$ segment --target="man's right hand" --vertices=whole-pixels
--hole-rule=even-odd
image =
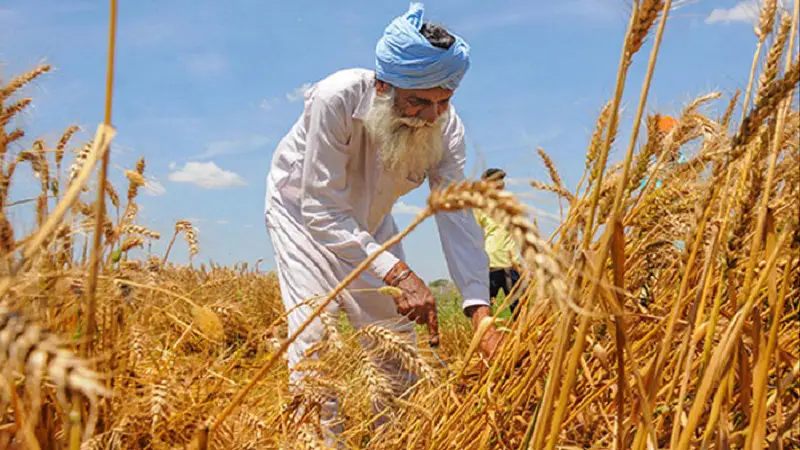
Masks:
[[[398,288],[402,291],[402,295],[394,298],[398,312],[419,324],[427,324],[430,337],[430,344],[435,346],[439,344],[438,327],[438,322],[435,299],[428,287],[405,263],[399,261],[387,274],[384,279],[385,284]]]
[[[506,336],[497,330],[495,326],[493,325],[488,327],[479,344],[479,350],[483,356],[491,361],[496,357],[498,348],[502,345],[505,340]],[[477,332],[480,324],[483,319],[492,316],[491,309],[489,306],[475,306],[467,308],[465,312],[471,318],[474,332]]]

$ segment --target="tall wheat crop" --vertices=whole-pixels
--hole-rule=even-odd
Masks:
[[[167,236],[138,224],[138,190],[147,183],[144,158],[125,172],[128,188],[101,183],[105,212],[97,208],[98,189],[83,169],[103,148],[97,141],[74,142],[78,127],[68,126],[58,141],[29,140],[14,119],[34,103],[24,89],[30,82],[47,82],[48,64],[4,82],[0,88],[0,283],[0,448],[108,449],[151,448],[287,449],[322,448],[319,403],[336,394],[345,448],[406,449],[537,449],[578,448],[653,449],[797,448],[800,444],[800,191],[800,114],[798,103],[798,0],[790,10],[765,0],[755,32],[756,52],[746,91],[728,95],[704,91],[674,118],[648,111],[647,100],[662,38],[668,39],[672,1],[634,1],[611,99],[598,107],[597,125],[587,145],[584,176],[574,189],[566,185],[545,149],[537,149],[550,180],[531,180],[531,186],[558,196],[563,220],[552,235],[544,235],[521,200],[482,181],[465,181],[435,192],[405,234],[438,211],[482,209],[513,234],[526,264],[518,316],[512,320],[491,319],[507,337],[497,356],[488,362],[477,352],[472,327],[459,310],[457,294],[438,291],[442,346],[434,356],[422,328],[416,345],[378,325],[354,331],[344,319],[324,313],[358,271],[330,294],[306,300],[318,314],[327,337],[298,368],[314,374],[301,392],[290,390],[284,354],[288,336],[276,276],[241,263],[231,267],[191,263],[203,246],[192,223],[179,220]],[[629,68],[647,63],[629,142],[618,142],[622,94],[634,84]],[[388,355],[417,377],[413,391],[401,392],[378,370],[374,360]],[[95,305],[90,311],[86,294],[93,237],[102,233]],[[34,176],[41,189],[35,198],[13,198],[13,177],[23,169]],[[27,236],[15,230],[9,217],[26,207],[39,228]],[[148,242],[170,238],[163,256],[144,252]],[[174,245],[186,246],[189,265],[169,258]],[[371,415],[374,401],[386,407],[383,417]],[[611,165],[610,154],[618,146],[624,158]]]

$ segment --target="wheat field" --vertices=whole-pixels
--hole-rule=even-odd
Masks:
[[[584,176],[576,187],[566,186],[545,150],[538,151],[550,180],[530,180],[531,188],[548,192],[563,203],[562,222],[551,235],[542,234],[527,208],[514,194],[472,179],[430,194],[426,207],[397,240],[438,211],[482,208],[514,235],[526,263],[518,317],[493,319],[507,338],[495,359],[485,361],[475,347],[488,322],[482,323],[473,339],[472,325],[463,317],[457,292],[437,290],[442,345],[435,355],[426,344],[413,345],[378,325],[355,330],[342,318],[320,315],[328,337],[301,367],[315,373],[301,392],[290,391],[284,354],[289,341],[277,277],[244,263],[228,267],[175,263],[168,253],[183,244],[193,258],[202,248],[193,223],[179,220],[171,230],[150,230],[138,224],[137,191],[147,183],[144,158],[126,172],[127,186],[113,186],[104,176],[94,177],[115,131],[101,125],[92,141],[74,142],[77,126],[69,126],[58,141],[28,140],[13,119],[36,101],[25,94],[30,82],[45,83],[50,66],[42,65],[2,83],[0,90],[0,362],[0,448],[67,449],[311,449],[322,448],[317,405],[329,394],[339,397],[344,449],[656,449],[799,448],[800,442],[800,111],[798,107],[798,2],[764,1],[754,32],[755,52],[747,90],[730,95],[708,91],[685,105],[679,116],[667,118],[645,106],[663,31],[668,25],[672,1],[642,0],[633,3],[612,98],[598,109],[596,128],[587,145]],[[419,378],[414,390],[399,397],[371,360],[377,353],[392,355]],[[647,65],[629,141],[619,141],[622,92],[638,88],[627,73],[632,65]],[[25,165],[42,185],[38,198],[12,198],[13,175]],[[37,225],[27,236],[11,225],[12,210],[30,209]],[[134,250],[160,238],[170,242],[164,255],[136,258]],[[309,301],[319,312],[347,287],[347,279],[335,291]],[[370,411],[373,400],[387,405],[381,426]],[[613,149],[623,157],[611,164]]]

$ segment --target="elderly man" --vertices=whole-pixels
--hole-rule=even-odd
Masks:
[[[375,70],[353,69],[336,72],[306,90],[304,112],[277,147],[267,179],[265,221],[274,250],[283,302],[288,311],[288,332],[296,330],[310,316],[314,305],[299,305],[309,298],[326,294],[399,230],[390,212],[397,199],[422,185],[427,177],[431,190],[464,179],[465,155],[464,127],[449,101],[469,66],[469,45],[443,28],[423,21],[423,5],[412,3],[408,11],[390,23],[377,45]],[[341,296],[328,312],[344,311],[355,328],[375,323],[415,340],[413,323],[428,324],[434,345],[438,339],[435,300],[425,283],[406,263],[401,244],[379,254],[367,271],[347,287],[355,291]],[[463,298],[462,308],[475,325],[489,314],[488,259],[483,247],[483,234],[471,211],[438,213],[435,217],[450,273]],[[303,358],[305,352],[322,338],[325,329],[317,319],[291,345],[287,353],[290,368]],[[502,337],[493,327],[483,338],[480,350],[491,357]],[[396,298],[376,291],[387,284],[399,288],[404,294]],[[394,362],[386,362],[381,367],[394,376],[401,372]],[[335,399],[322,407],[330,414],[336,411]],[[300,382],[301,374],[292,372],[292,382]]]

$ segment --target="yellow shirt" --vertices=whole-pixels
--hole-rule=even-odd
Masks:
[[[505,228],[498,225],[489,215],[482,211],[475,209],[473,211],[477,221],[484,231],[485,237],[485,249],[488,255],[490,268],[509,268],[513,267],[512,260],[520,262],[516,249],[515,243]]]

